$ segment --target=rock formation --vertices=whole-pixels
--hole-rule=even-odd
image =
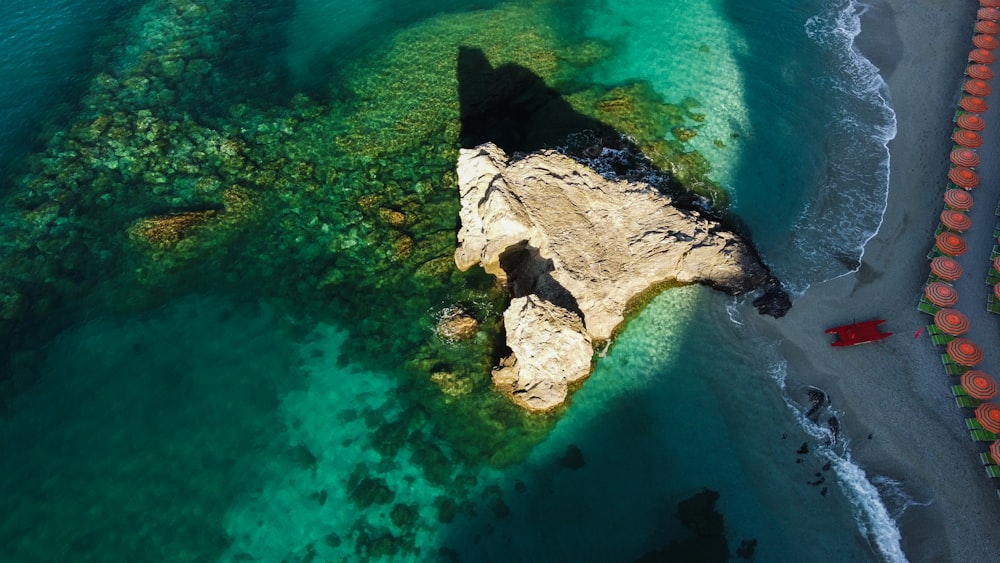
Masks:
[[[781,295],[780,286],[750,247],[739,235],[698,211],[674,207],[671,199],[646,184],[608,180],[584,165],[554,151],[542,151],[514,160],[492,143],[462,150],[457,164],[462,208],[455,262],[462,271],[478,264],[508,286],[514,298],[504,315],[507,343],[513,352],[494,372],[494,382],[520,405],[533,410],[551,409],[566,400],[567,384],[589,375],[594,341],[607,340],[624,320],[627,308],[633,299],[666,283],[702,283],[735,295],[763,287]],[[772,309],[783,314],[782,306]]]

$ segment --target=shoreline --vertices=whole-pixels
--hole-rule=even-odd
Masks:
[[[788,390],[794,396],[810,385],[825,390],[832,399],[832,407],[843,412],[841,429],[850,442],[851,458],[871,477],[882,476],[897,481],[913,502],[897,520],[904,552],[909,561],[990,560],[1000,551],[998,484],[987,478],[977,457],[981,447],[970,441],[962,419],[969,415],[955,406],[937,349],[926,338],[912,337],[932,320],[915,308],[929,270],[926,258],[942,206],[940,195],[947,181],[952,123],[978,4],[959,4],[943,7],[928,0],[877,0],[863,11],[861,32],[854,46],[878,67],[887,84],[897,123],[897,135],[890,143],[889,200],[878,233],[867,242],[859,271],[812,287],[796,300],[784,320],[756,320],[762,333],[782,339],[781,353],[787,360]],[[831,348],[824,328],[870,318],[884,318],[896,337],[872,345],[846,349]],[[982,217],[992,214],[998,196],[987,192],[991,179],[1000,182],[1000,163],[988,156],[988,145],[979,151],[984,163],[977,169],[985,185],[973,194]],[[969,246],[966,263],[988,262],[993,224],[975,225],[965,238]],[[969,291],[958,304],[962,312],[984,309],[987,288],[977,272],[967,268],[970,287],[977,281],[983,299]],[[994,375],[1000,362],[988,352],[981,368]],[[995,335],[997,322],[985,328]]]

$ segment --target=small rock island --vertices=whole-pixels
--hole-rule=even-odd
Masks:
[[[490,142],[460,152],[457,166],[461,204],[456,265],[464,271],[478,264],[509,288],[513,299],[504,314],[506,341],[512,352],[493,370],[493,382],[519,405],[530,410],[548,410],[565,402],[569,384],[583,379],[591,373],[594,345],[611,338],[634,299],[669,283],[702,283],[734,295],[760,289],[765,293],[754,302],[761,312],[780,317],[790,305],[788,298],[750,244],[720,222],[699,211],[675,206],[672,199],[645,183],[608,180],[589,167],[554,150],[544,150],[515,159]]]

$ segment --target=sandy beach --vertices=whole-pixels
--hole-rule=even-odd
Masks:
[[[854,459],[869,473],[897,480],[914,502],[899,520],[904,552],[910,561],[959,561],[994,560],[1000,551],[1000,503],[995,492],[1000,482],[987,478],[977,456],[984,446],[972,442],[962,420],[973,412],[957,408],[948,387],[958,381],[946,375],[926,330],[916,339],[914,334],[933,319],[915,309],[929,272],[926,254],[931,247],[949,171],[950,136],[979,3],[966,1],[878,0],[863,18],[862,33],[855,45],[878,66],[887,81],[898,124],[897,136],[891,143],[891,173],[888,206],[880,232],[868,243],[859,272],[810,288],[783,320],[760,320],[763,329],[782,338],[788,365],[789,392],[798,398],[804,386],[816,386],[828,392],[835,408],[843,411],[842,428],[850,441]],[[987,123],[981,155],[981,186],[974,191],[973,226],[965,237],[970,249],[959,260],[966,273],[956,284],[961,299],[956,308],[968,315],[973,327],[968,336],[984,346],[985,360],[980,368],[994,375],[1000,373],[999,318],[984,311],[989,287],[983,282],[988,270],[1000,178],[999,110],[993,108],[983,116]],[[879,343],[847,349],[831,348],[824,328],[872,318],[884,318],[895,336]],[[1000,104],[1000,94],[986,98],[991,105]]]

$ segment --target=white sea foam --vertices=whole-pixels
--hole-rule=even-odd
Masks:
[[[808,19],[805,25],[806,34],[829,53],[831,75],[822,79],[822,87],[834,94],[830,98],[836,106],[830,125],[830,142],[828,150],[828,172],[823,186],[797,221],[792,239],[796,248],[808,259],[796,266],[800,271],[780,272],[795,292],[809,283],[833,278],[857,271],[863,257],[865,244],[877,234],[882,224],[888,197],[890,153],[887,146],[897,133],[895,114],[888,100],[887,86],[876,67],[855,48],[854,42],[861,29],[862,6],[853,0],[831,0],[824,11]]]
[[[848,442],[841,434],[836,437],[828,426],[817,424],[788,396],[786,388],[787,366],[785,360],[778,360],[771,366],[771,375],[781,390],[785,402],[802,428],[817,441],[816,454],[829,461],[842,491],[854,509],[854,518],[860,532],[885,562],[898,563],[907,561],[900,544],[901,536],[896,521],[907,507],[920,504],[905,494],[897,481],[878,475],[869,478],[864,469],[852,461]],[[820,419],[841,414],[824,406]],[[893,500],[894,510],[887,508],[886,497]]]

